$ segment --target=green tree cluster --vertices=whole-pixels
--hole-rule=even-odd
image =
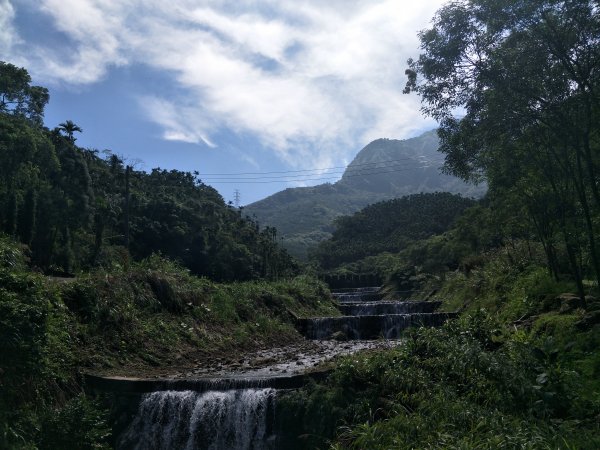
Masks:
[[[7,63],[0,63],[0,230],[28,246],[32,264],[46,272],[69,274],[92,267],[117,265],[127,268],[130,258],[138,260],[156,252],[182,263],[196,274],[219,280],[245,280],[259,277],[274,278],[295,272],[295,264],[289,255],[278,246],[276,230],[272,228],[260,229],[257,223],[225,203],[216,190],[204,184],[195,174],[174,170],[153,169],[150,173],[136,170],[116,154],[76,147],[74,133],[83,131],[69,119],[53,130],[42,127],[43,108],[49,98],[46,89],[30,85],[31,80],[26,70]]]
[[[385,252],[399,252],[409,246],[412,242],[428,238],[433,235],[445,232],[465,209],[476,204],[475,200],[464,198],[459,195],[438,192],[427,194],[416,194],[370,205],[351,216],[343,216],[335,220],[334,224],[336,228],[331,239],[321,242],[312,255],[322,269],[330,270],[345,263],[350,263],[367,257]]]
[[[440,122],[441,151],[446,154],[445,170],[466,180],[487,180],[493,198],[508,211],[521,213],[521,226],[530,230],[543,245],[550,272],[558,279],[565,265],[578,286],[580,296],[584,294],[583,279],[589,277],[600,282],[600,250],[598,246],[598,226],[600,215],[599,169],[600,125],[600,12],[597,1],[579,0],[535,0],[524,2],[516,0],[460,0],[449,3],[437,12],[431,28],[420,33],[422,53],[417,60],[409,60],[407,92],[416,91],[423,100],[423,111]]]

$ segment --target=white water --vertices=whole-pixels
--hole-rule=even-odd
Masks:
[[[261,450],[269,448],[270,435],[275,393],[274,389],[241,389],[221,392],[215,391],[200,393],[192,391],[168,391],[154,392],[143,396],[137,415],[129,427],[121,437],[117,447],[122,450],[164,450],[179,449],[194,450],[198,449],[215,450]]]

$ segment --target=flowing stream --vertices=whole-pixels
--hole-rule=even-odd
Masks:
[[[188,381],[177,377],[165,383],[166,389],[172,389],[181,383],[203,391],[186,390],[162,390],[143,395],[136,414],[117,442],[117,450],[169,450],[173,449],[202,450],[268,450],[280,448],[275,427],[275,407],[277,390],[266,386],[280,387],[283,375],[301,374],[309,367],[327,359],[329,355],[342,354],[396,343],[384,339],[398,339],[403,330],[411,326],[439,326],[455,315],[451,313],[436,313],[439,302],[383,301],[378,288],[360,288],[336,294],[339,307],[344,316],[298,319],[298,327],[308,339],[325,340],[319,344],[325,350],[317,354],[298,354],[285,360],[257,367],[239,363],[243,371],[239,374],[224,372],[213,372],[211,379],[193,378],[199,371],[188,372]],[[352,340],[346,343],[338,340]],[[277,356],[276,351],[270,357]]]
[[[334,338],[340,340],[391,339],[398,339],[406,328],[414,326],[439,326],[449,319],[455,317],[454,313],[439,313],[434,311],[440,306],[441,302],[425,301],[382,300],[383,295],[378,287],[372,288],[363,288],[334,293],[336,299],[343,316],[301,319],[299,323],[301,329],[306,338],[320,340]]]

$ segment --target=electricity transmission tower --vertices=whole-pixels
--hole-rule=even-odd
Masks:
[[[239,190],[237,189],[235,189],[234,194],[234,204],[236,208],[238,208],[240,207],[240,203],[241,195]]]

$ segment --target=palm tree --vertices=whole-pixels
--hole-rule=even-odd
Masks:
[[[71,120],[67,120],[64,122],[59,124],[58,128],[66,134],[68,140],[72,143],[74,143],[76,139],[73,134],[75,133],[73,132],[80,132],[80,134],[83,130]]]

